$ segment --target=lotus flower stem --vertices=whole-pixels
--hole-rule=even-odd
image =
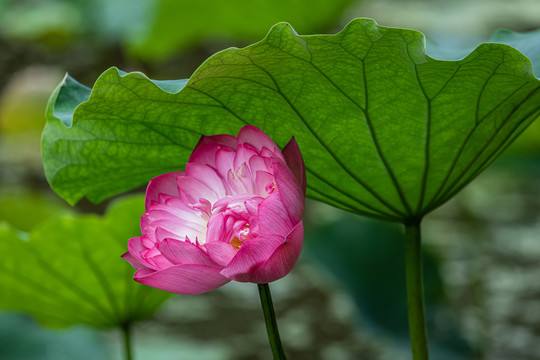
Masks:
[[[274,359],[277,360],[286,360],[281,341],[278,329],[271,296],[270,289],[268,283],[263,284],[258,284],[258,288],[265,320],[267,331],[268,336]]]
[[[131,341],[131,324],[128,323],[123,326],[122,327],[122,331],[124,346],[125,359],[128,360],[132,360]]]
[[[409,327],[412,351],[414,360],[429,360],[425,313],[422,263],[421,242],[420,221],[405,223],[406,257],[406,275],[407,291],[408,307]]]

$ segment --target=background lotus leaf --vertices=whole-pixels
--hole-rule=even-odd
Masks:
[[[28,233],[19,232],[5,223],[0,223],[0,253],[8,254],[0,264],[0,308],[30,313],[46,326],[61,327],[79,323],[101,328],[118,327],[148,317],[169,297],[168,293],[136,283],[132,280],[133,268],[120,257],[126,250],[127,239],[140,233],[139,220],[144,208],[142,197],[137,196],[119,200],[112,204],[103,218],[93,215],[65,215],[47,220]]]

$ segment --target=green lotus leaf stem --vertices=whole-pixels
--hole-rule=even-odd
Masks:
[[[131,339],[132,327],[130,323],[128,323],[123,326],[122,327],[122,334],[123,338],[124,348],[125,359],[127,360],[131,360],[133,359],[132,354],[132,344]]]
[[[406,258],[406,274],[409,327],[411,346],[414,360],[429,360],[427,335],[425,317],[424,292],[422,263],[421,242],[420,221],[413,221],[405,224]]]
[[[268,336],[274,359],[277,360],[286,360],[286,357],[282,345],[274,311],[270,289],[268,283],[264,284],[258,284],[258,288],[265,320],[266,327]]]

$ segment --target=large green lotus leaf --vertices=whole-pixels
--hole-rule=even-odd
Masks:
[[[277,24],[263,41],[243,49],[229,49],[216,54],[200,66],[187,83],[157,84],[139,73],[123,74],[114,69],[104,72],[94,85],[89,100],[78,105],[68,122],[59,120],[55,115],[60,96],[51,99],[42,147],[46,175],[53,188],[71,204],[84,196],[95,202],[139,185],[161,173],[181,169],[201,134],[235,133],[246,124],[257,125],[283,147],[293,134],[298,141],[306,163],[309,196],[353,212],[387,220],[402,221],[421,216],[445,202],[490,164],[540,113],[540,81],[533,76],[530,61],[515,49],[501,44],[485,43],[461,61],[439,61],[426,56],[423,35],[415,31],[380,27],[371,20],[358,18],[337,35],[298,36],[288,24]],[[68,82],[58,93],[71,90]]]
[[[128,48],[131,53],[148,60],[165,58],[187,48],[209,39],[221,40],[229,38],[236,39],[240,41],[253,41],[262,38],[271,26],[280,21],[286,21],[294,25],[297,30],[303,33],[319,32],[332,27],[353,0],[230,0],[226,1],[218,0],[201,0],[197,1],[183,0],[159,0],[154,3],[154,14],[139,32],[133,32],[128,41]]]
[[[59,327],[80,323],[102,328],[115,327],[146,318],[166,300],[169,294],[134,282],[132,278],[133,268],[120,257],[126,250],[127,240],[141,231],[138,223],[144,207],[142,197],[132,197],[115,202],[104,217],[91,215],[63,216],[48,220],[29,233],[20,233],[5,223],[0,223],[0,253],[4,254],[0,267],[0,308],[25,312],[34,316],[45,325]]]

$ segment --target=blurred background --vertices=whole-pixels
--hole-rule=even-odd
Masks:
[[[540,28],[540,2],[533,0],[425,1],[417,0],[272,0],[187,1],[177,0],[0,0],[0,219],[25,232],[50,217],[67,211],[102,212],[106,204],[93,205],[84,200],[73,209],[55,195],[45,181],[40,160],[40,139],[47,99],[66,71],[88,87],[111,65],[127,71],[141,71],[153,79],[185,79],[210,55],[229,46],[241,47],[260,40],[275,22],[289,21],[299,34],[336,33],[354,17],[371,17],[381,25],[422,30],[429,40],[451,50],[472,47],[485,40],[499,27],[521,32]],[[430,344],[433,359],[522,360],[540,359],[540,198],[538,194],[540,175],[540,126],[535,122],[504,155],[456,198],[424,219],[425,275]],[[410,360],[406,311],[403,244],[400,226],[368,220],[315,202],[307,203],[305,250],[293,273],[272,285],[282,339],[291,359],[329,359]],[[255,287],[247,284],[231,284],[205,295],[172,297],[151,319],[135,327],[135,359],[206,359],[271,359]],[[58,330],[43,328],[27,315],[0,311],[0,359],[122,359],[120,336],[116,331],[97,330],[81,326]]]

